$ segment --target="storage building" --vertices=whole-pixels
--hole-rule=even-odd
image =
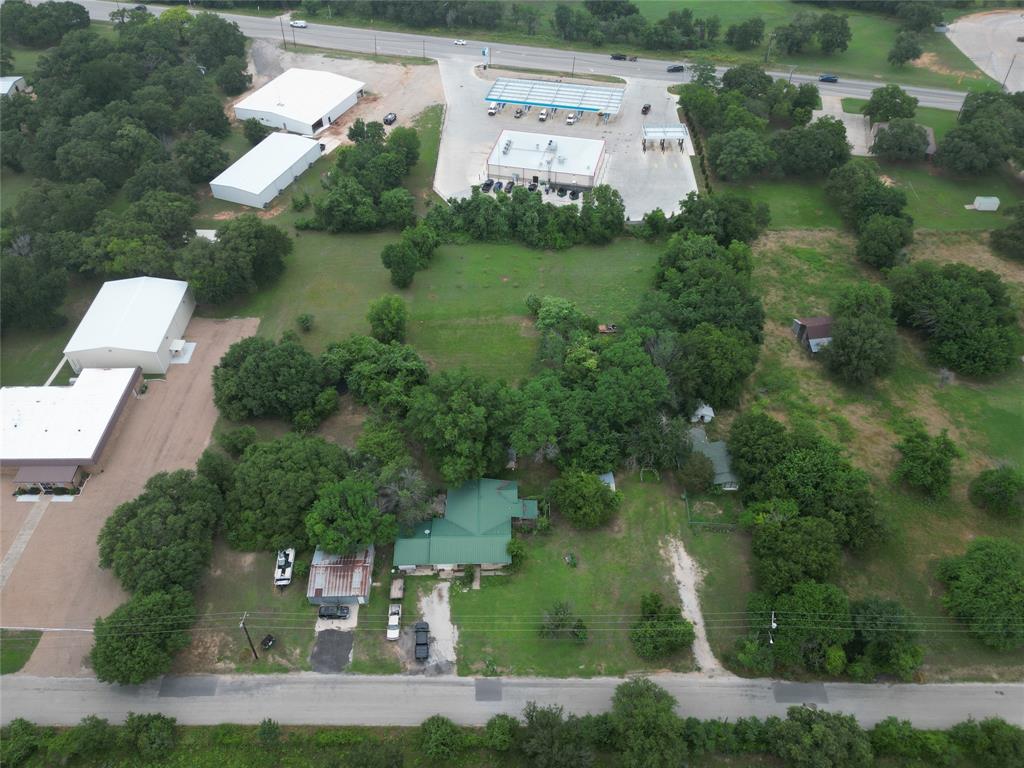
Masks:
[[[24,92],[27,88],[27,84],[26,80],[23,76],[14,75],[8,76],[0,77],[0,96],[10,96],[15,93]]]
[[[86,367],[70,386],[3,387],[0,391],[0,412],[2,416],[2,442],[0,446],[0,462],[6,468],[19,469],[18,482],[47,483],[67,483],[72,481],[79,467],[87,468],[95,465],[122,412],[141,381],[141,371],[137,368],[96,369]]]
[[[238,121],[254,118],[266,125],[305,135],[314,135],[327,127],[354,105],[363,93],[365,83],[337,74],[323,71],[291,68],[237,103],[235,107],[235,114]]]
[[[315,140],[287,133],[275,133],[270,135],[209,183],[215,198],[257,208],[264,208],[317,160],[321,153],[320,144]]]
[[[374,559],[374,549],[372,545],[366,549],[351,555],[336,555],[325,552],[317,546],[310,566],[307,589],[307,597],[310,603],[317,605],[367,604],[371,590]]]
[[[578,188],[590,188],[596,185],[605,155],[605,141],[599,140],[508,130],[503,130],[488,157],[487,171],[488,177],[496,179],[509,179],[528,184],[532,182]]]
[[[186,282],[148,277],[105,282],[64,350],[64,354],[76,374],[86,368],[139,368],[146,374],[165,374],[173,358],[184,346],[183,338],[195,306]]]

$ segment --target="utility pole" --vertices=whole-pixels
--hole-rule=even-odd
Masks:
[[[1018,53],[1015,52],[1012,59],[1009,67],[1003,81],[1002,82],[1001,87],[1004,91],[1006,88],[1006,83],[1013,68]]]
[[[373,48],[374,56],[378,55],[377,54],[377,44],[376,35],[373,35]]]
[[[293,46],[297,51],[297,45],[295,33],[295,29],[293,28],[292,27],[293,42]]]
[[[425,38],[422,42],[422,56],[425,62],[427,58],[425,54]]]
[[[575,56],[573,56],[572,59],[572,66],[571,77],[574,76],[575,62]]]
[[[246,626],[245,621],[248,612],[245,612],[240,622],[240,627],[243,631],[245,635],[253,655],[254,659],[258,661],[259,658]]]
[[[279,20],[281,29],[283,44],[286,50],[287,42],[285,32],[283,25],[283,17],[279,17]]]

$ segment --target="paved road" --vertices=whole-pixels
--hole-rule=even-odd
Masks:
[[[169,677],[143,686],[127,688],[109,686],[88,678],[43,678],[20,675],[6,676],[0,682],[3,724],[19,716],[43,724],[70,725],[93,713],[119,723],[130,712],[163,712],[184,724],[209,725],[224,722],[255,724],[267,716],[285,724],[415,725],[439,711],[460,723],[480,725],[497,712],[519,715],[527,701],[562,705],[566,711],[579,714],[606,711],[618,679],[486,678],[324,675],[303,673],[286,675]],[[788,707],[799,703],[852,714],[867,727],[890,715],[912,721],[917,727],[945,728],[971,717],[978,719],[994,716],[1024,726],[1024,684],[991,685],[985,684],[880,685],[779,683],[767,680],[708,679],[687,675],[659,675],[654,679],[677,697],[680,713],[704,719],[783,715]]]
[[[667,73],[665,60],[641,59],[636,62],[611,61],[608,54],[576,52],[500,43],[492,44],[479,40],[468,40],[465,47],[453,45],[452,39],[395,32],[377,32],[368,29],[316,24],[311,24],[305,29],[291,29],[279,18],[267,18],[224,13],[220,14],[236,23],[248,37],[293,41],[307,45],[359,52],[460,60],[469,63],[483,62],[482,49],[489,46],[491,63],[496,65],[519,66],[557,71],[637,77],[677,82],[686,75]],[[959,110],[965,96],[963,92],[941,89],[904,86],[907,91],[919,99],[920,106],[952,110]],[[820,84],[821,93],[847,97],[868,98],[872,90],[886,83],[882,81],[844,80],[836,85]],[[88,9],[93,19],[108,20],[110,12],[118,7],[117,3],[101,0],[76,0]],[[791,74],[787,72],[772,72],[777,77],[791,79],[794,83],[817,82],[816,75]],[[162,9],[155,6],[147,6],[154,14]]]

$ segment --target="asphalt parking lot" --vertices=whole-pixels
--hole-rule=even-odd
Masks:
[[[0,593],[0,611],[5,627],[68,628],[91,629],[96,618],[107,614],[128,598],[111,571],[99,569],[96,538],[108,516],[120,504],[138,495],[148,478],[159,472],[193,467],[208,442],[218,414],[212,398],[211,370],[232,343],[257,332],[258,319],[214,320],[194,317],[187,328],[186,339],[199,343],[188,365],[171,365],[165,380],[150,381],[145,395],[128,403],[100,460],[100,471],[94,473],[73,503],[48,504],[14,562],[7,561],[11,571]],[[92,645],[91,632],[45,632],[35,652],[23,670],[27,674],[50,676],[75,676],[89,673],[85,658]],[[10,502],[7,496],[0,507],[0,528],[4,539],[3,552],[9,551],[8,536],[17,536],[30,505]]]
[[[630,78],[625,85],[601,82],[591,83],[600,86],[621,87],[625,89],[620,113],[606,122],[589,113],[573,126],[565,125],[566,110],[559,110],[544,123],[537,121],[538,108],[527,111],[520,119],[513,118],[515,107],[510,105],[493,117],[487,115],[486,95],[495,77],[507,77],[553,79],[496,69],[482,70],[462,61],[442,60],[439,64],[447,105],[434,189],[443,197],[464,197],[486,179],[487,158],[501,131],[507,129],[605,140],[606,159],[596,183],[614,186],[623,197],[628,219],[638,220],[648,211],[660,207],[668,214],[678,210],[678,202],[697,187],[690,157],[673,144],[665,151],[650,148],[645,154],[641,144],[644,122],[653,125],[677,124],[676,98],[667,92],[667,82]],[[644,116],[640,112],[643,104],[651,104],[650,114]],[[545,199],[558,203],[568,203],[552,194]]]

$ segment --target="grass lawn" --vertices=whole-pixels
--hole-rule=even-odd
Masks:
[[[963,632],[962,627],[946,617],[941,604],[942,586],[933,578],[939,558],[962,552],[970,538],[987,535],[1021,537],[1024,528],[979,513],[966,499],[966,485],[980,469],[1006,461],[1024,463],[1024,447],[1018,437],[1024,433],[1024,372],[1018,371],[988,382],[962,381],[941,387],[937,370],[926,363],[919,341],[903,333],[895,371],[874,386],[859,390],[836,384],[794,344],[787,327],[792,316],[823,313],[844,285],[879,276],[855,264],[852,239],[841,234],[791,233],[770,233],[757,245],[754,280],[762,287],[768,320],[762,359],[750,385],[747,405],[756,404],[789,423],[811,426],[844,446],[855,464],[870,473],[883,517],[890,529],[883,547],[855,558],[849,556],[839,581],[853,597],[878,594],[897,599],[912,613],[935,623],[921,639],[926,655],[923,673],[927,679],[1018,679],[1024,672],[1024,654],[993,652]],[[944,428],[965,454],[954,464],[954,484],[949,499],[932,501],[906,491],[891,480],[899,427],[916,418],[933,434]],[[731,604],[709,591],[705,611],[731,610]],[[914,258],[929,258],[926,246]],[[1007,279],[1021,280],[1008,270]]]
[[[841,228],[843,224],[836,209],[827,198],[821,183],[807,180],[758,180],[742,182],[725,182],[715,181],[715,189],[741,193],[754,201],[768,203],[771,213],[770,229],[811,228]]]
[[[42,633],[37,631],[27,630],[14,630],[0,629],[0,675],[11,674],[19,671],[27,662],[36,648]]]
[[[936,140],[940,141],[948,131],[957,124],[957,113],[953,111],[934,108],[920,107],[915,112],[915,122],[931,127],[935,132]],[[843,98],[842,103],[843,111],[851,113],[861,113],[862,108],[867,104],[867,99]]]
[[[406,179],[405,185],[415,197],[417,215],[422,216],[431,203],[443,201],[433,190],[433,181],[438,155],[441,129],[445,106],[439,104],[427,108],[415,118],[413,125],[419,133],[421,145],[420,156],[417,163],[412,169]]]
[[[275,555],[271,553],[245,553],[232,550],[223,541],[216,543],[211,568],[201,582],[196,594],[197,613],[212,617],[200,622],[193,631],[193,644],[175,659],[175,671],[182,673],[197,672],[225,672],[270,673],[309,669],[309,654],[313,643],[316,609],[308,603],[305,593],[305,578],[296,578],[290,586],[278,591],[273,582]],[[247,625],[260,658],[254,661],[246,640],[234,617],[241,611],[248,611]],[[267,652],[259,648],[260,641],[267,633],[275,635],[275,645]],[[231,620],[222,620],[217,617],[231,615]]]
[[[388,642],[385,636],[387,623],[391,578],[392,546],[376,548],[372,588],[368,604],[360,607],[357,631],[353,647],[353,659],[348,671],[359,674],[397,674],[403,671],[396,642]],[[403,624],[407,624],[414,619],[418,590],[411,579],[406,579],[405,597],[403,601]]]
[[[982,72],[943,35],[929,32],[922,37],[925,55],[917,66],[891,67],[885,61],[899,28],[897,20],[877,14],[843,8],[849,19],[852,37],[849,50],[828,57],[815,50],[796,55],[783,55],[773,52],[767,66],[776,70],[796,66],[797,71],[812,74],[827,72],[870,80],[966,90],[997,90],[998,84]],[[753,51],[739,52],[721,42],[704,54],[722,64],[753,62],[764,64],[766,45],[772,28],[789,22],[800,10],[819,14],[823,8],[805,6],[786,0],[760,0],[726,3],[713,0],[640,0],[635,4],[651,22],[666,17],[670,11],[690,8],[699,17],[718,16],[722,23],[722,38],[729,25],[760,15],[766,22],[765,44]],[[536,33],[531,36],[507,23],[500,29],[483,31],[464,28],[416,28],[416,32],[444,37],[484,37],[491,41],[585,51],[604,52],[630,48],[618,43],[595,46],[586,41],[566,41],[557,37],[551,24],[557,3],[552,0],[530,3],[541,11]],[[320,15],[310,19],[320,23],[410,31],[408,26],[375,19],[371,20],[349,15],[330,18]],[[644,51],[643,56],[676,60],[681,57],[678,52]],[[494,54],[493,64],[517,63],[503,61],[500,54]],[[688,57],[701,52],[686,52]]]
[[[668,565],[657,556],[660,540],[666,535],[678,535],[685,519],[682,502],[670,481],[642,483],[633,474],[616,478],[625,498],[617,519],[604,531],[577,531],[559,522],[548,535],[527,536],[527,561],[520,572],[506,576],[484,576],[480,591],[452,590],[452,613],[459,630],[458,665],[460,674],[543,675],[566,676],[620,675],[633,671],[653,668],[685,671],[693,668],[689,652],[651,664],[634,655],[629,639],[629,628],[639,611],[639,599],[644,592],[659,591],[678,605],[677,591]],[[539,619],[555,602],[568,601],[590,629],[587,642],[543,639],[538,633]],[[569,551],[576,555],[578,566],[572,569],[563,559]]]

